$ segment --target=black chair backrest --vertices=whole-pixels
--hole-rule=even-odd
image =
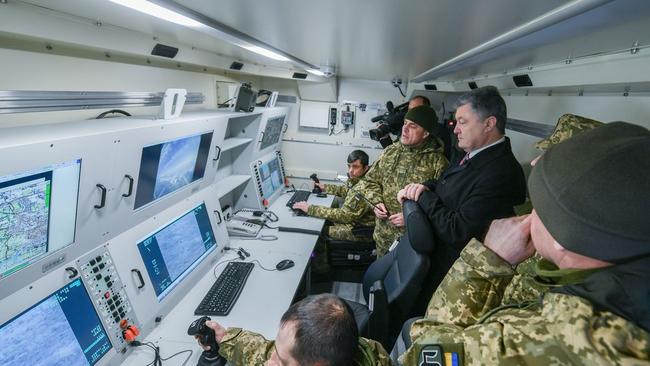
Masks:
[[[433,250],[435,241],[433,232],[428,219],[420,207],[416,202],[408,200],[404,202],[403,209],[406,232],[401,238],[397,247],[373,263],[364,274],[363,283],[364,296],[367,302],[369,289],[378,280],[382,280],[390,308],[391,319],[400,319],[407,316],[421,289],[422,285],[430,266],[430,254]]]

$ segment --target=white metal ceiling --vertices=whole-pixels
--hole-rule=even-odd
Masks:
[[[307,0],[175,0],[179,3],[308,62],[317,65],[334,64],[339,76],[365,79],[388,80],[398,75],[408,79],[463,52],[567,2],[563,0],[338,0],[321,1]],[[27,0],[27,2],[59,11],[146,33],[160,38],[198,47],[246,61],[275,65],[283,65],[208,36],[128,9],[105,0]],[[602,47],[603,30],[587,28],[581,32],[579,42],[560,42],[561,47],[520,53],[511,57],[461,70],[454,76],[459,78],[540,62],[577,53],[600,52]],[[613,17],[605,23],[613,29],[612,34],[619,34],[615,44],[623,43],[619,38],[628,39],[646,23],[648,13],[641,16],[626,15],[635,26],[625,31],[627,21],[615,25],[616,14],[601,14],[602,17]],[[590,33],[599,34],[600,41],[589,37]],[[641,3],[633,0],[619,0],[616,2]],[[615,42],[611,41],[606,46],[613,47]]]

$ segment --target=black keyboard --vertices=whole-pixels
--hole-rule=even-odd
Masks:
[[[307,201],[308,197],[309,197],[311,192],[310,191],[300,190],[296,190],[292,196],[288,201],[286,205],[287,207],[292,208],[293,206],[296,202]]]
[[[203,315],[224,316],[228,315],[239,296],[246,282],[248,277],[255,265],[249,262],[230,262],[216,280],[213,285],[194,312],[195,315]]]

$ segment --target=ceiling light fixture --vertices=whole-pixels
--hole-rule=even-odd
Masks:
[[[269,58],[278,61],[288,62],[315,75],[328,77],[334,75],[321,71],[318,67],[291,55],[277,49],[263,42],[237,30],[229,26],[171,0],[108,0],[114,3],[151,15],[158,18],[195,29],[247,50]]]
[[[130,8],[155,17],[181,25],[191,27],[201,27],[203,24],[195,20],[171,10],[145,0],[108,0],[114,3]]]

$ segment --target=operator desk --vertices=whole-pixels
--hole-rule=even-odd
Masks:
[[[275,338],[282,315],[290,306],[305,271],[308,267],[312,252],[318,238],[318,235],[288,232],[280,232],[276,229],[264,228],[259,235],[275,235],[278,239],[273,241],[251,240],[240,240],[236,237],[232,237],[228,246],[235,249],[241,247],[252,255],[244,260],[247,262],[258,261],[249,276],[240,295],[228,316],[223,317],[211,316],[212,319],[225,327],[238,327],[259,333],[269,340]],[[160,324],[144,339],[138,340],[153,342],[160,348],[161,357],[165,358],[184,350],[192,350],[193,354],[186,364],[195,366],[202,351],[193,337],[187,335],[187,329],[191,322],[199,317],[194,315],[194,311],[226,265],[229,260],[241,261],[234,251],[223,251],[213,262],[210,269],[175,307],[165,316]],[[269,209],[278,215],[279,221],[267,223],[273,227],[281,226],[319,231],[324,227],[325,220],[304,216],[297,216],[285,205],[293,193],[285,193],[277,198]],[[137,347],[123,364],[131,366],[139,366],[149,364],[154,358],[153,350],[146,347]],[[319,198],[313,193],[307,202],[330,207],[335,197],[329,194],[326,198]],[[275,269],[276,264],[285,259],[294,260],[295,266],[282,272]],[[164,365],[182,365],[187,357],[187,352],[164,362]],[[260,263],[264,268],[274,270],[270,272],[260,268]],[[218,243],[219,248],[223,249],[224,243]]]

